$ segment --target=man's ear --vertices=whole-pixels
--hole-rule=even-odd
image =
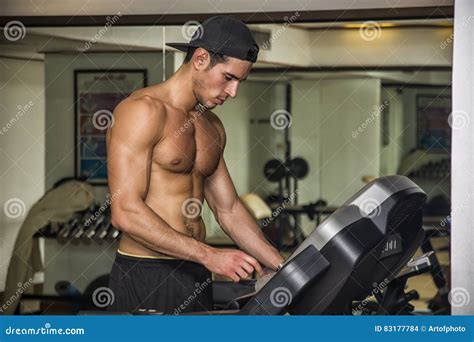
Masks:
[[[210,57],[208,51],[202,48],[197,48],[193,55],[192,59],[194,67],[199,70],[203,70],[207,68],[207,67],[210,62]]]

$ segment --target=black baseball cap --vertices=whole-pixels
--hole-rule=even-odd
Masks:
[[[167,43],[166,45],[177,49],[181,51],[187,52],[189,47],[200,47],[213,52],[236,58],[254,63],[257,59],[259,48],[249,28],[241,21],[235,18],[228,16],[216,16],[208,19],[202,23],[194,33],[189,43]]]

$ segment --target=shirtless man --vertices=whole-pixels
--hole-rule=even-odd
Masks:
[[[108,182],[111,195],[117,194],[111,205],[113,226],[123,232],[110,277],[110,287],[116,299],[109,310],[122,311],[135,311],[139,309],[154,309],[167,313],[212,310],[211,272],[225,276],[236,282],[262,270],[260,263],[274,271],[284,261],[275,248],[268,243],[257,224],[239,199],[223,158],[226,136],[221,120],[209,110],[224,103],[229,97],[235,98],[240,83],[245,80],[258,55],[258,47],[248,28],[240,21],[224,15],[208,19],[202,24],[189,43],[168,45],[187,52],[183,65],[165,82],[136,91],[118,105],[114,112],[114,125],[107,131]],[[208,204],[221,227],[241,249],[218,249],[205,244],[206,229],[200,214],[204,198]]]

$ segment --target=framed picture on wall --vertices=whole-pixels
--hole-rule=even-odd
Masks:
[[[110,70],[74,70],[74,83],[75,129],[74,146],[76,146],[75,165],[75,177],[85,177],[90,182],[97,185],[107,185],[107,167],[105,135],[107,130],[113,123],[113,112],[117,104],[136,90],[147,86],[147,69],[112,69]]]
[[[419,149],[429,150],[430,152],[449,153],[451,146],[451,128],[448,122],[448,118],[451,111],[451,96],[419,95],[416,98],[417,114],[417,145]]]

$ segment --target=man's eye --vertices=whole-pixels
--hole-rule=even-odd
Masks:
[[[225,79],[228,81],[231,81],[232,79],[232,77],[226,76],[225,75]]]

